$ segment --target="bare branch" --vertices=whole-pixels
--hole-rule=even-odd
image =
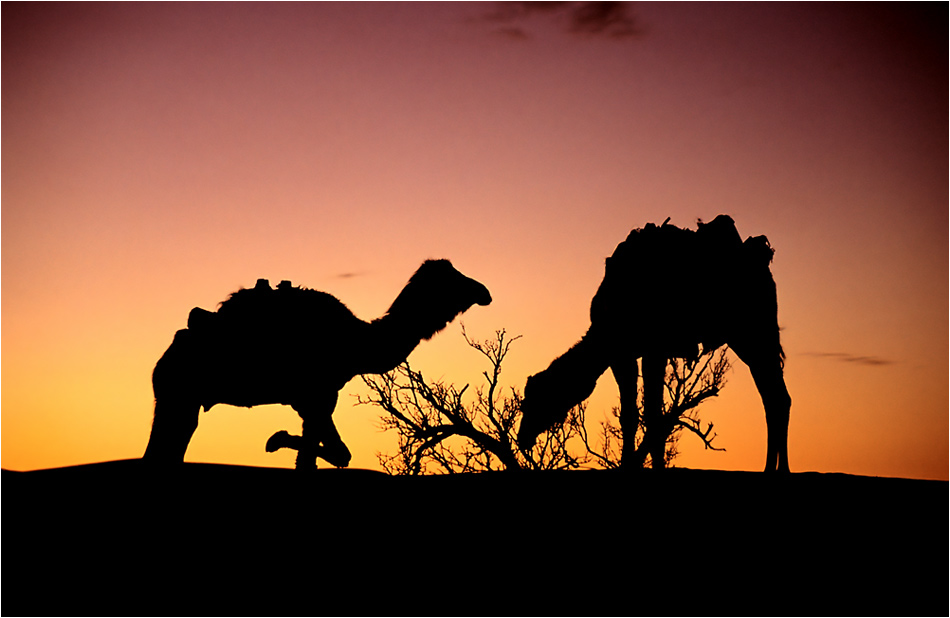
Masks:
[[[503,393],[501,379],[503,363],[517,337],[508,338],[504,330],[496,331],[494,339],[479,341],[470,338],[463,325],[462,334],[467,344],[485,359],[489,365],[481,373],[483,383],[472,391],[467,384],[461,388],[438,381],[429,382],[406,362],[383,376],[362,376],[371,393],[368,398],[357,398],[358,403],[378,405],[384,413],[380,421],[381,428],[397,435],[397,453],[390,455],[376,453],[383,470],[395,474],[451,473],[511,469],[567,469],[590,465],[606,468],[618,468],[625,445],[634,454],[625,459],[625,465],[642,466],[650,461],[642,423],[626,437],[619,424],[619,410],[615,407],[599,426],[597,436],[590,434],[587,427],[587,406],[583,403],[570,410],[564,423],[542,434],[530,450],[522,450],[517,444],[516,436],[521,414],[521,394],[513,387]],[[704,430],[697,413],[702,403],[720,393],[730,366],[723,349],[702,352],[695,360],[671,359],[667,369],[662,416],[648,429],[652,438],[665,441],[664,465],[676,458],[679,433],[684,429],[700,438],[708,449],[716,450],[711,422]],[[627,411],[630,419],[642,418],[641,409]]]

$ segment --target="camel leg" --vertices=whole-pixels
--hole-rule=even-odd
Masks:
[[[336,467],[347,467],[351,459],[351,453],[342,440],[334,423],[331,415],[320,415],[318,418],[319,434],[320,438],[318,455],[332,465]],[[306,439],[306,430],[303,437]],[[304,423],[306,428],[307,422]]]
[[[652,466],[655,470],[665,468],[665,458],[666,438],[663,426],[663,386],[666,372],[667,358],[660,356],[651,356],[647,355],[642,358],[643,386],[643,412],[645,429],[644,434],[644,441],[651,458]]]
[[[197,427],[200,408],[199,404],[163,399],[156,401],[153,423],[149,440],[143,459],[154,462],[182,462],[189,443]]]
[[[754,354],[744,346],[729,346],[749,368],[764,405],[767,424],[767,458],[764,472],[790,472],[787,447],[791,400],[784,380],[782,365],[779,358],[765,358],[760,354]]]
[[[196,356],[194,336],[187,330],[181,330],[176,333],[172,343],[157,363],[152,375],[153,389],[156,403],[150,437],[143,459],[155,462],[181,462],[198,424],[200,405],[195,393],[193,360]]]
[[[272,453],[280,449],[285,448],[298,451],[298,460],[300,451],[309,448],[310,450],[309,456],[319,457],[331,462],[338,461],[345,458],[345,455],[339,454],[335,456],[333,450],[327,451],[321,443],[314,446],[306,442],[302,436],[292,435],[285,431],[281,430],[273,434],[266,443],[265,448],[266,452]],[[303,464],[305,462],[300,458],[299,463]],[[346,464],[341,464],[342,468]]]
[[[337,393],[334,392],[321,401],[302,404],[294,404],[293,406],[303,420],[303,428],[301,440],[297,446],[298,454],[296,461],[296,469],[311,469],[315,467],[317,455],[336,467],[347,467],[352,456],[340,437],[332,419],[332,415],[337,399]]]
[[[787,447],[791,400],[781,369],[758,366],[751,373],[762,398],[766,414],[768,442],[765,472],[771,472],[776,471],[784,473],[790,472]]]
[[[639,469],[642,465],[642,459],[638,460],[635,437],[639,426],[639,410],[637,404],[638,393],[637,389],[638,373],[637,360],[628,354],[618,353],[610,366],[611,371],[618,386],[621,402],[619,419],[624,440],[621,455],[621,467],[628,469]]]

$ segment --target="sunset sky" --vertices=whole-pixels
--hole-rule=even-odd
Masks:
[[[589,324],[589,302],[604,274],[604,260],[633,228],[667,219],[683,228],[730,213],[743,237],[766,234],[776,251],[773,266],[792,405],[789,450],[791,470],[948,479],[948,115],[946,2],[925,9],[863,4],[625,4],[602,13],[585,6],[477,3],[370,4],[2,3],[2,467],[23,471],[142,456],[152,415],[151,370],[195,305],[212,311],[231,292],[262,277],[332,292],[364,320],[381,315],[422,260],[443,257],[490,289],[495,302],[462,315],[469,336],[488,340],[498,328],[518,336],[501,378],[516,389],[579,339]],[[765,417],[749,373],[737,360],[722,395],[702,408],[725,452],[706,451],[686,435],[676,466],[759,471],[766,451]],[[185,460],[292,468],[293,453],[266,454],[263,443],[277,429],[299,432],[300,420],[290,407],[216,408],[204,414]],[[416,370],[460,385],[479,382],[485,359],[466,345],[458,320],[409,357]],[[361,384],[355,379],[343,392],[334,418],[358,468],[378,468],[375,452],[394,449],[395,439],[379,432],[377,408],[353,405]],[[608,373],[589,402],[593,422],[619,400]]]

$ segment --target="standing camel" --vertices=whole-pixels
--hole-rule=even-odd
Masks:
[[[347,466],[351,457],[331,418],[341,389],[354,375],[387,373],[405,360],[422,340],[428,340],[474,304],[489,305],[492,297],[484,285],[459,273],[448,260],[430,260],[423,263],[383,316],[368,323],[358,318],[339,300],[324,292],[292,286],[285,280],[275,290],[262,278],[254,288],[236,291],[213,313],[196,307],[190,312],[187,329],[179,330],[153,371],[153,387],[156,403],[150,438],[143,460],[181,462],[198,423],[199,411],[220,403],[246,407],[275,403],[290,405],[303,419],[302,436],[292,436],[281,430],[266,443],[268,452],[284,447],[298,450],[296,468],[313,468],[317,456],[340,468]]]
[[[621,394],[621,429],[630,439],[621,456],[623,466],[643,464],[632,461],[634,436],[640,421],[636,404],[638,372],[637,359],[642,358],[645,438],[654,467],[663,467],[665,440],[650,440],[650,425],[662,417],[663,386],[668,358],[696,358],[698,345],[708,351],[726,344],[749,367],[765,408],[768,433],[766,470],[788,472],[787,437],[791,400],[783,378],[784,356],[778,331],[776,287],[769,267],[774,253],[764,235],[742,241],[731,217],[721,215],[694,231],[665,224],[633,230],[606,261],[605,276],[590,305],[591,326],[582,339],[543,371],[529,378],[525,387],[518,441],[522,448],[531,448],[539,434],[565,419],[569,409],[589,398],[599,377],[610,367]]]

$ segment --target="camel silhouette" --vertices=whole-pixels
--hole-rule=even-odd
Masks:
[[[579,342],[526,382],[518,440],[521,448],[531,448],[539,434],[565,419],[568,410],[590,397],[598,379],[609,367],[619,387],[621,402],[620,423],[625,436],[634,436],[640,421],[637,406],[638,358],[642,358],[644,439],[654,467],[663,467],[665,440],[656,439],[649,443],[651,423],[656,427],[662,420],[663,385],[668,358],[696,359],[699,346],[708,351],[726,344],[749,367],[765,408],[768,433],[766,471],[788,471],[787,438],[791,400],[784,381],[784,354],[779,337],[776,288],[769,266],[774,252],[765,236],[751,237],[743,242],[731,217],[721,214],[707,224],[700,221],[696,232],[664,223],[633,230],[606,261],[605,276],[590,306],[591,327]],[[632,460],[635,450],[632,439],[621,455],[621,466],[643,465]]]
[[[199,412],[220,403],[246,407],[275,403],[290,405],[303,419],[302,437],[278,431],[268,441],[265,449],[291,448],[297,450],[296,468],[313,468],[318,456],[338,467],[347,467],[351,457],[332,420],[339,390],[356,375],[386,373],[405,360],[422,340],[428,340],[474,304],[489,305],[492,297],[484,285],[459,273],[448,260],[429,260],[422,264],[383,316],[368,323],[356,317],[344,304],[330,294],[281,282],[275,290],[262,278],[254,288],[237,290],[214,313],[196,307],[189,314],[187,329],[179,330],[152,373],[155,407],[151,433],[143,459],[155,462],[181,462],[198,423]]]

